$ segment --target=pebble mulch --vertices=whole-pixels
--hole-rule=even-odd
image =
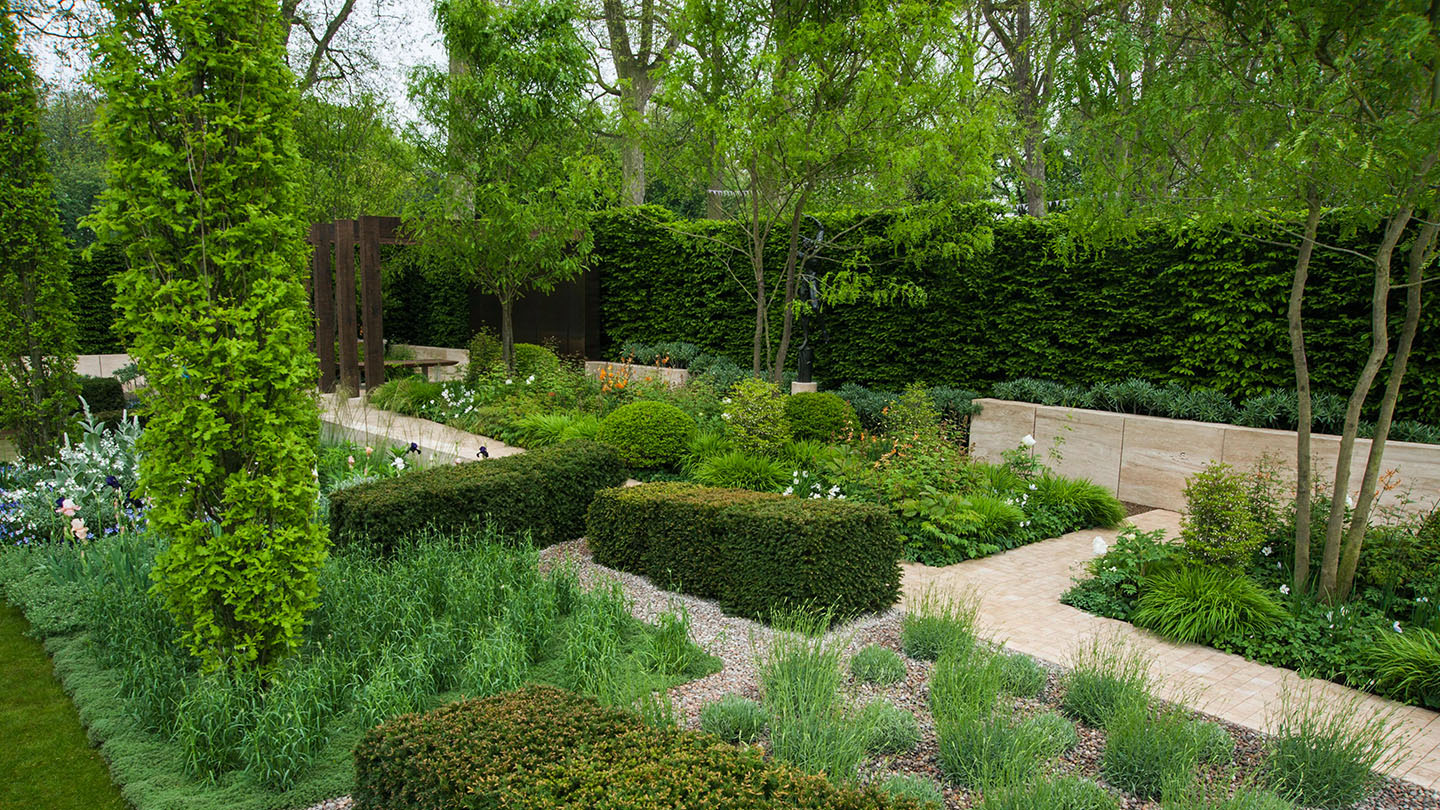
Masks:
[[[617,581],[630,601],[633,614],[646,622],[683,606],[689,617],[692,641],[723,662],[721,671],[673,688],[669,696],[687,728],[698,728],[700,707],[731,693],[759,699],[757,663],[775,632],[760,623],[723,614],[712,601],[661,590],[642,577],[600,566],[592,561],[584,539],[554,545],[540,552],[542,568],[567,562],[574,565],[583,585],[592,586],[608,581]],[[936,734],[928,703],[928,683],[933,664],[905,658],[906,679],[884,687],[859,683],[846,674],[847,697],[857,705],[882,697],[914,713],[919,721],[921,741],[915,750],[903,755],[872,758],[861,767],[863,780],[879,782],[892,775],[907,773],[925,776],[943,784],[938,764]],[[1236,740],[1236,766],[1232,769],[1206,769],[1201,778],[1209,785],[1218,789],[1225,780],[1237,785],[1255,777],[1263,759],[1264,734],[1200,713],[1196,715],[1223,725]],[[884,614],[865,617],[831,631],[842,639],[851,653],[871,643],[900,650],[901,611],[894,609]],[[1386,777],[1376,793],[1353,810],[1440,810],[1440,792]],[[1091,778],[1104,785],[1100,765],[1104,749],[1104,732],[1079,726],[1080,744],[1061,758],[1056,771]],[[1016,699],[1016,711],[1024,715],[1059,709],[1062,669],[1042,660],[1049,673],[1047,688],[1039,699]],[[945,784],[947,808],[971,808],[977,805],[979,796]],[[1158,810],[1160,803],[1122,795],[1121,806],[1127,810]],[[348,796],[319,803],[305,810],[351,810]]]

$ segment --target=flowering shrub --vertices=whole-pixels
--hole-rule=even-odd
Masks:
[[[85,418],[74,437],[67,435],[57,457],[44,465],[22,461],[8,470],[0,482],[0,543],[16,545],[73,540],[87,540],[143,527],[145,507],[134,495],[138,480],[138,456],[134,448],[142,430],[133,416],[110,429],[97,422],[87,408]]]
[[[769,456],[779,453],[791,438],[791,426],[787,417],[785,397],[773,383],[754,378],[748,378],[737,383],[725,401],[722,415],[735,448],[742,451]]]
[[[1181,537],[1189,554],[1200,561],[1230,569],[1237,569],[1250,559],[1264,541],[1264,525],[1255,501],[1255,488],[1260,484],[1254,483],[1224,463],[1213,463],[1188,479],[1185,491],[1187,506],[1182,522]]]

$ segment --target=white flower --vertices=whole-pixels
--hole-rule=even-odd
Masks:
[[[1031,491],[1037,490],[1038,486],[1034,483],[1030,483],[1028,487]]]
[[[400,456],[396,456],[391,462],[391,465],[397,470],[402,472],[405,468],[405,463],[404,458]]]
[[[1032,447],[1036,444],[1036,440],[1031,434],[1027,434],[1021,438],[1021,442],[1024,446],[1028,447]]]
[[[1354,509],[1355,505],[1353,498],[1347,494],[1346,499],[1346,507],[1350,509]]]
[[[794,491],[793,492],[793,487],[787,487],[782,494],[787,495],[792,495]]]
[[[1280,593],[1288,596],[1290,593],[1290,589],[1288,585],[1282,584],[1279,589]]]
[[[1261,551],[1264,556],[1271,556],[1273,552],[1272,546],[1267,545],[1262,548]]]
[[[505,385],[509,385],[513,384],[513,380],[511,378],[507,378],[505,381]]]
[[[732,401],[731,398],[725,397],[727,398],[722,399],[722,404],[731,404]]]
[[[318,466],[314,466],[312,469],[312,477],[318,481]]]
[[[533,384],[536,378],[534,374],[532,374],[526,379],[525,383],[528,385]]]
[[[727,412],[721,414],[721,418],[727,421],[731,420],[731,414]]]
[[[1281,562],[1277,560],[1275,564],[1276,569],[1280,569],[1282,568],[1282,564]]]
[[[1393,623],[1392,628],[1396,633],[1404,633],[1398,620]]]
[[[1092,542],[1092,551],[1095,556],[1102,556],[1108,552],[1108,545],[1103,536],[1096,536]]]

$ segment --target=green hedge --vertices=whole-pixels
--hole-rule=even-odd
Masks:
[[[94,245],[92,257],[86,258],[82,249],[72,250],[70,269],[71,283],[75,296],[75,308],[74,315],[77,326],[78,354],[99,354],[120,353],[126,351],[116,329],[116,317],[113,305],[115,290],[109,279],[125,267],[124,251],[114,246]]]
[[[1218,390],[1240,400],[1274,389],[1295,388],[1284,316],[1295,251],[1220,232],[1191,232],[1182,243],[1159,229],[1143,230],[1131,241],[1096,252],[1073,247],[1064,218],[997,218],[980,206],[955,211],[951,231],[934,234],[925,244],[992,242],[969,259],[945,257],[943,250],[908,251],[888,235],[893,219],[881,217],[848,231],[854,216],[821,216],[828,234],[845,233],[839,246],[826,247],[814,266],[823,272],[848,259],[870,268],[880,280],[913,280],[929,294],[923,308],[836,305],[820,316],[825,338],[816,346],[815,377],[828,383],[855,382],[896,390],[913,381],[985,388],[1004,379],[1035,377],[1085,385],[1134,377]],[[591,257],[600,274],[602,332],[613,353],[625,341],[654,342],[683,339],[734,358],[750,358],[755,309],[734,271],[737,259],[709,241],[688,234],[734,239],[732,222],[688,222],[654,206],[604,211],[594,221],[595,249]],[[1360,258],[1321,251],[1313,258],[1306,304],[1307,345],[1315,390],[1348,395],[1368,348],[1370,269]],[[1422,395],[1440,388],[1440,307],[1427,307],[1423,315],[1398,416],[1440,423],[1440,398]],[[1368,237],[1332,233],[1329,242],[1365,250]],[[1403,289],[1390,302],[1395,330],[1403,316]],[[771,266],[780,267],[783,244],[770,245]]]
[[[449,704],[428,713],[400,716],[370,731],[356,747],[356,785],[352,795],[356,810],[466,810],[480,808],[675,810],[686,808],[809,808],[814,810],[919,809],[912,800],[889,797],[872,788],[850,789],[833,786],[826,779],[767,762],[758,748],[729,745],[708,734],[648,727],[634,715],[558,689],[536,686],[492,697]]]
[[[597,563],[649,577],[660,586],[716,600],[727,613],[769,620],[776,610],[792,606],[832,609],[838,618],[887,609],[899,599],[901,539],[887,510],[875,505],[704,487],[683,483],[659,483],[598,492],[588,512],[587,537]]]
[[[485,521],[492,521],[503,534],[529,533],[534,543],[541,547],[583,536],[586,510],[597,491],[623,482],[620,462],[612,449],[590,441],[575,441],[507,457],[432,468],[339,490],[330,495],[331,532],[337,544],[365,544],[388,553],[396,539],[426,525],[445,530]]]
[[[85,401],[92,413],[99,413],[121,411],[126,408],[125,396],[121,382],[113,377],[96,377],[82,376],[79,380],[79,394]]]

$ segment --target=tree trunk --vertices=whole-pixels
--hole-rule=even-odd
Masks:
[[[718,220],[723,218],[723,201],[720,193],[723,189],[723,176],[717,141],[712,135],[709,146],[709,179],[705,202],[705,218],[711,220]]]
[[[808,190],[801,193],[794,209],[789,227],[790,232],[784,273],[785,289],[782,332],[776,355],[772,376],[772,381],[778,385],[782,382],[789,345],[792,337],[794,317],[792,307],[796,295],[799,252],[799,233],[809,192]]]
[[[514,347],[513,308],[514,298],[513,294],[502,294],[500,298],[501,310],[501,329],[502,359],[508,375],[514,375]]]
[[[1309,375],[1303,328],[1303,300],[1321,212],[1320,202],[1312,189],[1308,199],[1308,210],[1304,233],[1296,263],[1288,304],[1287,319],[1297,390],[1298,419],[1297,430],[1297,447],[1296,510],[1293,588],[1297,593],[1308,587],[1310,563],[1312,475],[1311,437],[1313,422]]]
[[[1341,545],[1345,528],[1345,505],[1352,465],[1352,457],[1362,407],[1388,351],[1388,303],[1391,255],[1409,221],[1412,209],[1407,206],[1390,219],[1374,258],[1374,279],[1372,295],[1372,329],[1370,353],[1349,399],[1339,449],[1332,498],[1326,525],[1326,539],[1323,553],[1319,589],[1320,597],[1331,603],[1339,600],[1338,574]]]
[[[630,80],[621,90],[627,97],[622,99],[622,104],[627,112],[627,120],[622,124],[621,149],[622,187],[621,206],[644,205],[647,181],[644,150],[640,132],[645,118],[648,102],[654,91],[654,84],[647,74],[631,75]]]
[[[1375,490],[1383,460],[1383,453],[1420,318],[1423,271],[1433,258],[1432,249],[1440,226],[1428,221],[1422,228],[1409,252],[1406,295],[1406,314],[1377,419],[1364,476],[1349,530],[1343,547],[1337,576],[1336,591],[1339,600],[1345,600],[1350,592],[1368,526],[1368,518],[1375,499]]]
[[[1037,132],[1038,126],[1027,123],[1027,131],[1024,142],[1024,162],[1023,166],[1025,199],[1027,212],[1031,217],[1042,218],[1047,214],[1047,203],[1045,185],[1046,166],[1043,151],[1042,137],[1044,133]]]

